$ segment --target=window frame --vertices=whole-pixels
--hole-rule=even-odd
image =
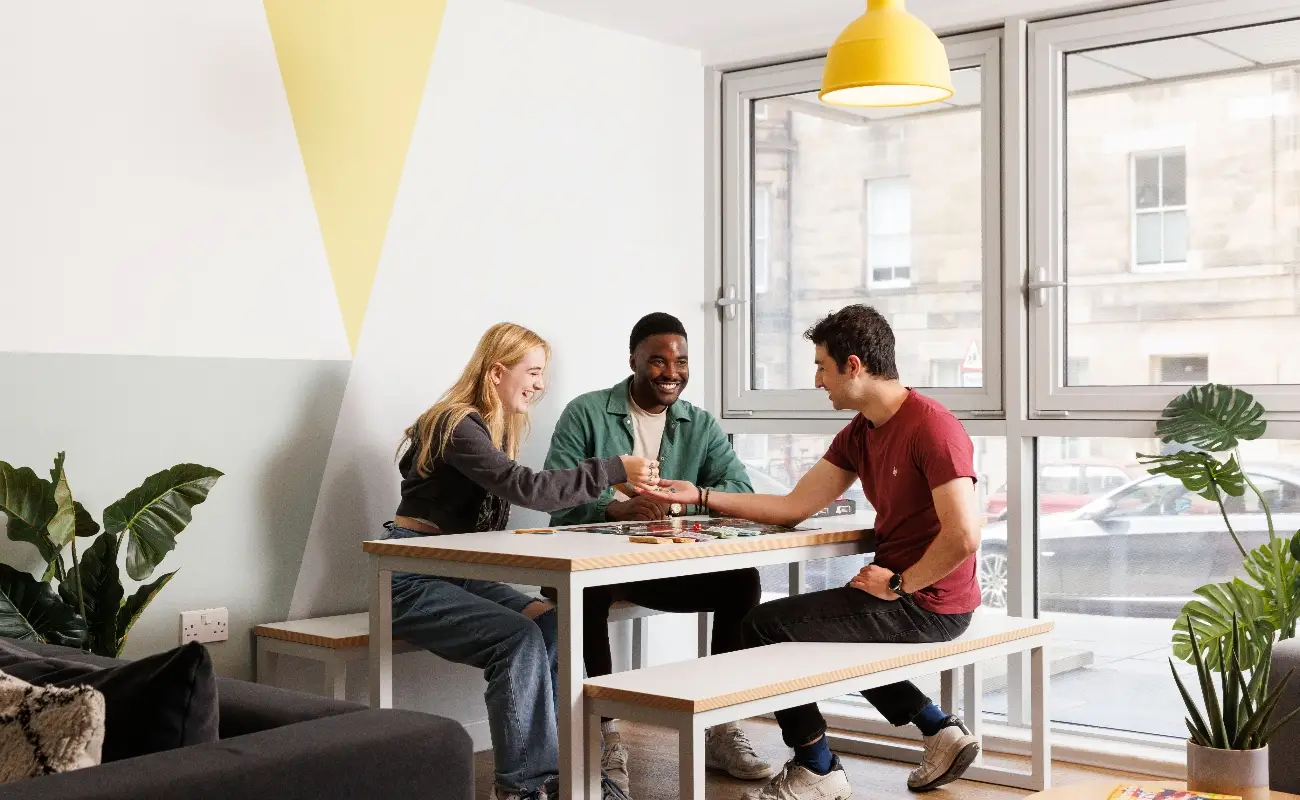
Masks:
[[[1103,419],[1153,420],[1184,387],[1165,385],[1069,386],[1066,381],[1067,296],[1064,243],[1065,193],[1065,56],[1074,52],[1217,32],[1221,30],[1300,19],[1295,5],[1277,0],[1239,0],[1235,2],[1165,3],[1080,14],[1028,25],[1028,108],[1029,265],[1023,286],[1030,314],[1030,419]],[[1270,410],[1270,419],[1300,419],[1300,384],[1234,384],[1256,396]],[[1026,281],[1040,281],[1050,286],[1045,289],[1029,289]],[[1135,200],[1130,186],[1130,205]]]
[[[754,189],[755,198],[752,225],[753,246],[755,251],[754,270],[754,294],[767,293],[770,282],[771,260],[771,228],[772,188],[770,184],[755,184]],[[761,265],[757,255],[759,251],[758,244],[760,237],[763,243]],[[760,193],[762,199],[759,203]],[[760,218],[763,224],[759,224]]]
[[[808,389],[754,390],[752,373],[754,284],[750,224],[753,206],[751,112],[753,101],[816,90],[820,84],[825,57],[721,74],[721,284],[715,297],[736,298],[722,312],[720,360],[722,372],[719,393],[721,417],[818,420],[847,419],[853,415],[830,409],[822,394],[812,389],[812,365],[808,366]],[[1002,384],[1002,283],[1001,160],[1002,79],[1001,60],[1002,29],[943,38],[952,70],[977,67],[981,69],[982,256],[983,262],[980,346],[984,357],[983,385],[979,388],[921,387],[925,394],[938,400],[959,416],[1000,416],[1003,411]]]
[[[1129,191],[1130,209],[1130,272],[1141,274],[1185,271],[1194,267],[1195,261],[1191,257],[1191,238],[1187,184],[1187,177],[1189,172],[1187,147],[1183,146],[1154,150],[1136,151],[1129,154],[1130,187]],[[1138,219],[1142,216],[1155,216],[1160,220],[1161,242],[1161,261],[1141,264],[1138,257]],[[1188,221],[1187,238],[1183,261],[1165,261],[1166,245],[1164,216],[1168,212],[1182,212]],[[1157,159],[1158,204],[1148,208],[1139,208],[1137,201],[1137,171],[1138,159],[1153,158]],[[1184,203],[1180,205],[1168,205],[1164,204],[1165,168],[1165,157],[1178,154],[1184,158]]]

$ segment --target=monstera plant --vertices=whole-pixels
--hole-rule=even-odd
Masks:
[[[1230,386],[1211,384],[1191,388],[1168,404],[1156,429],[1163,442],[1181,445],[1184,449],[1167,454],[1137,456],[1151,473],[1176,477],[1188,490],[1217,503],[1225,525],[1243,559],[1244,577],[1197,588],[1198,599],[1187,602],[1174,626],[1174,654],[1188,662],[1194,657],[1193,631],[1210,668],[1220,671],[1231,662],[1233,647],[1241,648],[1236,660],[1244,670],[1256,667],[1267,654],[1274,638],[1294,638],[1300,610],[1300,531],[1278,533],[1265,496],[1241,465],[1239,442],[1257,439],[1266,431],[1265,410],[1250,393]],[[1254,493],[1263,509],[1269,533],[1268,542],[1247,552],[1228,514],[1227,498],[1242,496],[1248,491]],[[1238,634],[1231,637],[1234,616],[1240,622]],[[1219,643],[1228,644],[1227,653]]]
[[[120,655],[129,632],[147,606],[177,572],[173,571],[150,581],[158,565],[176,545],[176,538],[191,521],[193,507],[205,501],[222,472],[202,465],[181,464],[153,475],[104,511],[102,527],[73,496],[64,466],[65,453],[58,453],[48,480],[31,470],[0,462],[0,510],[6,515],[8,538],[34,545],[46,564],[40,578],[0,562],[0,636],[77,647],[104,656]],[[123,550],[127,574],[133,581],[146,582],[127,598],[120,573]]]

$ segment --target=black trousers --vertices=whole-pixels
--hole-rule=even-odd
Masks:
[[[652,609],[673,613],[714,612],[711,652],[716,655],[745,648],[741,627],[747,615],[758,606],[761,598],[760,578],[757,570],[751,568],[715,573],[708,573],[586,589],[584,596],[584,660],[589,678],[607,675],[613,672],[608,630],[609,607],[617,600],[624,600]]]
[[[971,613],[948,615],[926,612],[909,599],[884,601],[855,588],[845,587],[798,595],[763,604],[750,613],[742,625],[746,646],[754,647],[783,642],[874,642],[923,643],[948,641],[966,631],[971,619]],[[863,691],[863,696],[877,708],[889,722],[896,726],[908,724],[932,701],[910,682],[902,682]],[[827,725],[815,703],[775,712],[786,745],[792,747],[807,744],[824,734]]]

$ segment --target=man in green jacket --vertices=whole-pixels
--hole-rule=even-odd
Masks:
[[[557,422],[544,468],[568,469],[589,458],[631,454],[659,460],[662,478],[684,480],[729,492],[753,492],[745,469],[713,415],[679,398],[689,378],[686,330],[677,318],[665,313],[651,313],[636,323],[629,338],[631,377],[608,389],[583,394],[568,404]],[[584,596],[584,659],[589,677],[609,674],[612,670],[607,618],[611,604],[617,599],[671,613],[714,612],[712,648],[713,654],[743,649],[741,621],[761,600],[758,571],[753,568],[586,589]],[[706,734],[706,765],[743,780],[762,780],[771,776],[773,767],[758,756],[742,730],[734,723],[711,728]],[[552,514],[552,526],[613,521],[647,521],[665,518],[665,508],[643,496],[628,497],[610,488],[597,501]],[[608,777],[628,793],[627,752],[610,720],[605,722],[603,765]],[[671,512],[698,513],[697,509],[686,507]]]

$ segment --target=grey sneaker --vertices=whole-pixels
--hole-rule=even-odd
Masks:
[[[604,736],[601,766],[605,776],[625,794],[630,793],[630,777],[627,769],[628,751],[625,745],[621,741],[621,736],[616,732],[612,732]]]
[[[629,795],[612,782],[608,775],[602,774],[601,795],[602,800],[630,800]],[[546,783],[536,794],[522,800],[557,800],[561,797],[558,777],[552,777]],[[492,800],[496,800],[496,796],[492,795]]]
[[[536,791],[529,793],[524,793],[516,790],[506,789],[497,785],[494,785],[489,796],[490,800],[547,800],[547,795],[545,787]]]
[[[774,771],[773,766],[758,756],[743,730],[735,723],[728,723],[705,730],[705,762],[708,769],[724,771],[734,778],[742,780],[762,780],[770,778]]]
[[[831,770],[825,775],[819,775],[793,760],[787,762],[780,772],[763,788],[744,792],[740,800],[849,800],[853,792],[837,755],[833,760]]]
[[[978,741],[957,717],[950,715],[941,729],[935,735],[922,737],[924,748],[921,765],[909,774],[907,784],[909,789],[916,792],[925,792],[958,780],[979,754],[980,746]]]

